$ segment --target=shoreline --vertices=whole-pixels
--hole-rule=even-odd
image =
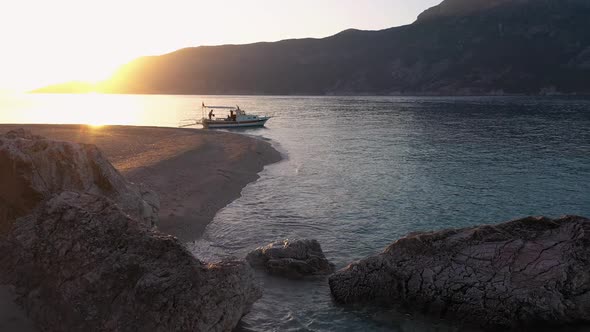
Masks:
[[[201,269],[202,261],[185,251],[185,246],[166,237],[141,235],[144,228],[127,221],[127,216],[135,216],[140,224],[142,217],[135,214],[135,207],[145,208],[146,201],[139,197],[131,203],[131,209],[126,209],[126,200],[109,201],[113,186],[125,192],[129,184],[141,193],[145,187],[160,197],[159,222],[155,223],[160,233],[172,235],[185,242],[199,238],[219,210],[241,195],[242,189],[249,183],[258,179],[258,174],[267,165],[282,160],[282,155],[263,139],[233,133],[162,127],[19,124],[0,124],[0,135],[12,130],[23,129],[34,136],[40,136],[55,142],[46,142],[37,137],[21,142],[10,141],[13,137],[6,136],[7,140],[0,143],[9,147],[3,151],[3,156],[9,164],[8,175],[15,174],[17,181],[28,182],[17,174],[21,167],[28,174],[43,166],[38,179],[43,184],[37,192],[46,200],[45,189],[51,193],[71,190],[98,190],[106,195],[99,198],[106,204],[80,213],[74,208],[70,220],[74,228],[54,238],[49,235],[51,243],[60,242],[63,238],[69,250],[80,244],[75,234],[92,237],[88,231],[99,224],[100,231],[93,236],[105,237],[105,243],[97,244],[91,241],[96,251],[118,256],[115,260],[125,266],[131,260],[132,273],[136,273],[138,264],[166,266],[171,263],[158,250],[165,246],[165,253],[179,258],[180,265],[189,269],[188,274],[170,272],[184,281],[180,282],[174,277],[161,286],[167,291],[176,285],[204,281],[204,289],[224,284],[228,289],[219,296],[205,300],[204,304],[195,303],[192,296],[181,295],[188,291],[181,286],[175,290],[196,308],[202,305],[221,317],[205,324],[220,325],[235,324],[259,296],[251,274],[241,279],[241,265],[214,265]],[[24,300],[16,295],[15,285],[0,284],[0,330],[31,332],[45,329],[44,322],[60,325],[60,320],[44,320],[37,310],[39,302]],[[8,263],[9,270],[19,266],[22,262],[20,258]],[[191,316],[190,312],[174,308],[174,314]],[[53,284],[49,283],[51,287],[60,287],[70,279]],[[116,250],[121,242],[130,246],[121,251]],[[15,182],[16,195],[20,194],[21,182]],[[54,273],[63,274],[60,260]],[[20,284],[12,282],[29,292],[28,283]],[[134,253],[146,251],[145,261]],[[85,143],[98,147],[101,157],[94,148],[84,147]],[[82,147],[62,143],[58,141],[80,143]],[[245,296],[237,303],[230,301],[237,296]],[[177,325],[194,324],[181,319]],[[81,233],[76,233],[77,225],[83,225]],[[37,291],[37,281],[33,281],[33,293]],[[85,283],[87,274],[79,274]],[[106,160],[121,174],[116,174]],[[113,281],[121,280],[116,272]],[[103,229],[102,221],[110,221]],[[70,259],[81,263],[85,259]],[[118,290],[113,296],[121,296]],[[138,241],[137,236],[146,236]],[[158,319],[157,324],[167,319]],[[55,252],[50,256],[61,255]]]
[[[58,124],[0,124],[0,133],[23,127],[33,134],[56,140],[69,141],[96,145],[113,165],[128,181],[144,185],[157,193],[160,199],[158,231],[175,236],[184,242],[193,241],[201,237],[206,227],[213,219],[217,212],[241,196],[241,192],[244,187],[259,178],[259,174],[265,166],[281,161],[284,157],[269,142],[247,135],[226,132],[208,131],[184,128],[129,126],[104,126],[96,127],[84,125]]]
[[[0,124],[0,134],[14,129],[23,128],[31,133],[50,139],[96,145],[110,162],[128,181],[144,185],[157,193],[160,199],[159,223],[157,227],[160,232],[175,236],[185,243],[200,238],[207,226],[213,219],[217,212],[241,196],[241,191],[245,186],[259,178],[259,174],[265,166],[281,161],[284,157],[268,142],[251,136],[225,132],[206,131],[194,129],[161,127],[119,126],[107,126],[95,127],[84,125],[58,124]],[[23,309],[15,303],[13,290],[8,285],[0,285],[0,330],[16,330],[26,332],[38,331],[32,320],[28,318]]]
[[[184,242],[192,241],[200,237],[217,212],[239,197],[244,186],[260,178],[258,174],[267,165],[278,162],[284,158],[269,142],[251,136],[225,132],[206,131],[193,129],[160,127],[111,126],[94,127],[85,125],[37,124],[0,124],[0,134],[14,129],[23,128],[33,134],[56,140],[77,142],[96,145],[117,170],[129,181],[144,185],[157,193],[160,198],[159,222],[157,227],[160,232],[175,236]],[[0,330],[17,330],[25,332],[33,332],[38,330],[19,305],[15,303],[13,290],[8,286],[0,284]]]

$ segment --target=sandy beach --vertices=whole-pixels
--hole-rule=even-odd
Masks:
[[[107,126],[95,127],[83,125],[11,125],[1,124],[0,133],[19,128],[24,128],[35,134],[51,139],[93,144],[97,145],[114,166],[131,182],[142,183],[157,192],[161,200],[160,221],[158,227],[161,231],[175,236],[184,241],[191,241],[201,236],[205,228],[219,210],[238,197],[243,187],[258,178],[258,174],[265,165],[279,161],[282,156],[268,142],[247,136],[233,133],[174,128],[119,126]]]

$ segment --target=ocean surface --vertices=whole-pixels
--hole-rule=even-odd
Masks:
[[[189,246],[201,257],[243,256],[252,249],[279,239],[316,238],[321,244],[327,257],[340,268],[353,261],[378,252],[409,232],[496,223],[530,215],[560,216],[567,214],[590,215],[590,99],[578,98],[501,97],[261,97],[231,96],[10,95],[0,97],[0,123],[78,123],[177,126],[200,116],[200,104],[237,105],[253,113],[274,115],[265,128],[238,131],[268,140],[285,155],[285,161],[266,167],[259,180],[245,187],[241,197],[219,212],[202,239]],[[265,294],[244,319],[240,329],[255,331],[457,331],[453,324],[370,308],[341,307],[332,302],[326,280],[290,281],[259,274]]]

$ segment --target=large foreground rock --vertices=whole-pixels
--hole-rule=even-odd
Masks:
[[[261,294],[254,281],[251,267],[244,261],[230,261],[214,264],[203,263],[197,259],[175,238],[158,233],[153,227],[157,220],[158,200],[155,194],[127,182],[102,155],[96,146],[48,140],[19,130],[0,136],[0,285],[10,285],[6,289],[15,290],[17,301],[40,330],[48,331],[231,331]]]
[[[246,262],[203,263],[192,256],[177,239],[159,234],[145,228],[122,212],[111,200],[101,196],[82,193],[64,192],[38,207],[35,213],[17,220],[8,238],[0,242],[0,277],[2,282],[16,286],[18,301],[42,330],[53,331],[230,331],[261,295],[254,282],[252,270]]]
[[[79,191],[109,197],[126,213],[150,227],[156,224],[158,219],[159,201],[154,193],[144,188],[128,183],[94,145],[48,140],[19,129],[0,136],[0,233],[6,233],[14,220],[27,214],[41,202],[63,191]]]
[[[301,240],[293,241],[286,240],[275,242],[263,247],[258,248],[247,255],[246,260],[254,267],[264,269],[272,274],[280,275],[293,278],[301,278],[306,276],[321,275],[326,275],[332,273],[334,269],[334,265],[327,260],[318,241],[314,240]]]
[[[474,323],[486,328],[517,328],[548,324],[590,322],[590,220],[581,217],[569,216],[557,220],[530,217],[497,225],[410,235],[397,241],[380,254],[352,264],[330,277],[329,283],[334,299],[342,303],[368,303],[410,309],[460,321]]]

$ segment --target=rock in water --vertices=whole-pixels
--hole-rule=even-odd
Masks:
[[[541,324],[561,324],[583,322],[590,322],[590,220],[581,217],[569,216],[557,220],[530,217],[497,225],[426,233],[413,234],[399,240],[391,245],[382,253],[354,263],[330,277],[329,283],[334,299],[341,303],[368,303],[410,309],[439,316],[476,324],[486,328],[510,328],[529,327]]]
[[[0,249],[11,254],[0,257],[1,282],[15,285],[20,296],[18,300],[38,326],[48,331],[231,331],[261,293],[255,284],[252,270],[246,262],[224,262],[217,264],[206,264],[199,261],[176,239],[147,229],[125,214],[109,198],[85,193],[63,192],[38,207],[34,214],[18,219],[6,241],[0,241]]]
[[[94,145],[48,140],[19,129],[0,136],[0,207],[0,234],[6,233],[11,221],[26,215],[42,201],[64,191],[77,191],[106,196],[111,199],[126,213],[139,220],[149,227],[154,226],[158,219],[159,201],[156,195],[150,191],[127,182]]]
[[[306,276],[319,275],[326,275],[332,273],[334,269],[334,265],[329,262],[324,255],[320,245],[317,240],[304,240],[292,241],[286,240],[272,243],[264,247],[258,248],[247,255],[246,259],[253,267],[262,268],[273,274],[281,275],[293,278],[301,278]]]

